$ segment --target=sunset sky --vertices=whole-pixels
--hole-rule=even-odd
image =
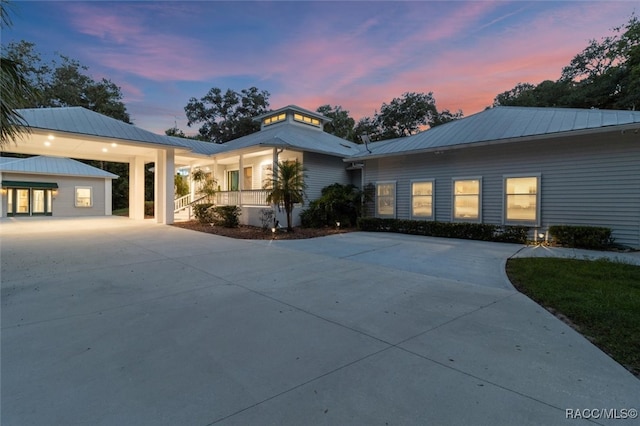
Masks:
[[[184,107],[191,97],[202,98],[211,87],[238,90],[254,86],[270,92],[271,109],[293,104],[312,110],[323,104],[340,105],[356,119],[374,114],[381,104],[408,92],[433,92],[439,109],[461,110],[467,116],[485,109],[497,94],[510,89],[518,82],[538,83],[546,79],[557,80],[563,67],[592,40],[611,35],[611,28],[625,24],[633,12],[640,13],[638,1],[386,1],[299,1],[295,2],[151,1],[13,1],[13,28],[2,31],[2,44],[23,39],[34,43],[44,59],[51,59],[54,51],[81,61],[95,79],[108,78],[121,87],[128,112],[135,125],[161,134],[175,123],[188,134],[197,133],[197,126],[187,128]]]

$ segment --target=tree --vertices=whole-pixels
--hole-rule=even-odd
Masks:
[[[343,110],[341,106],[332,107],[330,104],[319,106],[316,111],[333,120],[329,123],[325,124],[324,129],[325,132],[329,133],[341,138],[352,141],[356,141],[356,135],[354,130],[355,126],[355,120],[349,116],[349,111]]]
[[[187,137],[183,131],[179,129],[175,124],[174,127],[165,130],[165,134],[168,136],[176,137],[185,138]]]
[[[375,113],[374,117],[363,117],[356,125],[354,131],[357,136],[368,135],[372,141],[397,138],[413,135],[427,127],[431,128],[463,117],[463,112],[459,110],[453,113],[448,110],[438,111],[432,92],[424,93],[407,92],[399,98],[394,98],[389,104],[383,103],[379,112]]]
[[[502,105],[523,106],[591,108],[614,109],[637,109],[640,105],[640,20],[633,14],[626,24],[612,29],[613,34],[599,40],[590,40],[586,48],[576,55],[567,66],[562,69],[561,77],[556,81],[546,80],[537,85],[526,83],[519,83],[512,89],[496,96],[494,106]]]
[[[130,123],[130,117],[122,100],[121,88],[110,80],[104,78],[97,81],[87,74],[88,67],[81,64],[76,60],[60,54],[48,64],[43,62],[33,43],[21,41],[17,43],[11,43],[2,51],[8,58],[14,61],[33,92],[38,94],[33,97],[25,99],[20,108],[75,106],[81,106],[91,110],[125,122]]]
[[[24,119],[16,110],[22,106],[24,101],[34,97],[34,92],[16,62],[5,56],[4,51],[0,58],[0,149],[6,145],[17,140],[24,134],[29,132]],[[1,28],[10,27],[12,23],[8,13],[8,9],[9,3],[5,0],[0,0]]]
[[[260,124],[252,119],[268,111],[269,104],[268,99],[270,95],[268,91],[261,91],[255,87],[244,89],[239,93],[229,89],[224,93],[218,88],[214,87],[201,99],[191,98],[185,108],[185,112],[188,120],[188,126],[195,124],[201,124],[199,132],[204,140],[220,143],[224,143],[242,136],[250,134],[260,130]]]
[[[286,213],[288,231],[293,231],[292,222],[292,213],[295,204],[299,203],[304,204],[304,200],[306,187],[305,180],[305,170],[302,164],[298,160],[279,162],[270,179],[265,183],[264,188],[268,192],[266,201],[284,209]]]
[[[362,136],[365,135],[369,136],[372,141],[377,141],[381,139],[382,132],[374,116],[373,118],[367,116],[360,119],[354,128],[354,132],[357,137],[354,142],[359,143],[363,143]],[[375,114],[377,115],[377,111]]]
[[[394,98],[389,104],[383,103],[377,118],[379,124],[383,131],[383,139],[402,137],[411,135],[419,132],[421,128],[426,127],[432,118],[437,112],[435,105],[435,101],[431,92],[427,94],[411,92],[407,92],[399,98]]]
[[[197,169],[192,172],[192,178],[198,185],[198,192],[203,195],[208,203],[213,203],[216,192],[216,187],[217,181],[213,177],[211,173],[208,173],[201,169]]]

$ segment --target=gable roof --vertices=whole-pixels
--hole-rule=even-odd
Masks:
[[[87,177],[106,178],[115,179],[119,177],[116,175],[72,159],[59,157],[39,156],[23,158],[0,157],[0,172],[7,172],[27,174],[32,174]]]
[[[116,139],[178,147],[183,147],[183,145],[177,144],[166,136],[153,133],[135,126],[82,107],[58,107],[54,108],[39,108],[21,109],[17,111],[24,119],[28,127],[38,129],[58,131],[72,133]]]
[[[462,119],[450,122],[408,137],[393,139],[369,144],[369,153],[362,145],[359,153],[352,158],[361,158],[385,156],[463,147],[468,145],[519,141],[540,137],[551,137],[571,134],[571,132],[604,130],[616,126],[640,124],[640,111],[626,111],[587,109],[520,107],[495,107]]]

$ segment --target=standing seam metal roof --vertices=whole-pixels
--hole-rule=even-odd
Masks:
[[[178,144],[167,136],[159,135],[90,110],[82,107],[62,107],[58,108],[43,108],[21,109],[17,111],[24,119],[27,125],[32,128],[73,133],[153,144],[162,145],[170,147],[185,147],[181,144]]]
[[[0,172],[6,172],[30,174],[62,175],[69,176],[87,177],[108,178],[116,179],[118,176],[109,172],[90,166],[86,164],[69,158],[42,156],[37,156],[26,158],[11,158],[12,161],[0,160]],[[10,157],[1,157],[5,159]]]
[[[442,148],[456,147],[475,143],[496,141],[568,133],[576,131],[640,123],[640,111],[628,111],[560,108],[504,107],[495,107],[465,118],[447,123],[412,136],[377,142],[369,144],[370,154],[363,146],[353,158],[363,158],[371,156],[398,155],[408,152]]]

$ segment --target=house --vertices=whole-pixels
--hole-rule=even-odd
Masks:
[[[0,157],[0,175],[1,185],[0,216],[54,216],[58,217],[73,216],[111,216],[112,180],[119,176],[71,159],[45,156],[37,156],[27,158]]]
[[[174,214],[181,215],[201,199],[196,182],[191,181],[189,195],[175,199],[173,184],[176,171],[187,178],[196,170],[203,171],[216,181],[215,204],[238,205],[242,210],[241,223],[260,225],[260,211],[270,207],[266,201],[265,180],[280,160],[299,160],[306,169],[309,201],[318,198],[322,188],[336,182],[374,188],[372,214],[378,217],[530,226],[535,236],[546,233],[549,226],[565,224],[610,227],[618,243],[640,249],[640,112],[554,108],[498,107],[404,138],[357,145],[324,132],[322,127],[329,119],[317,113],[292,105],[259,116],[262,130],[221,145],[154,134],[82,108],[54,108],[21,111],[32,131],[27,140],[7,149],[16,152],[129,162],[130,216],[143,219],[144,170],[146,164],[154,162],[156,219],[160,223],[173,223]],[[294,213],[295,223],[299,222],[300,205]]]
[[[264,187],[277,163],[283,161],[299,161],[305,169],[307,189],[306,194],[309,201],[320,197],[322,188],[337,182],[345,184],[352,183],[360,185],[360,170],[354,171],[345,166],[343,159],[360,151],[360,146],[332,135],[323,131],[323,126],[331,120],[320,114],[292,105],[255,117],[261,124],[261,131],[231,141],[221,145],[208,143],[186,142],[196,151],[209,155],[208,161],[199,160],[181,168],[182,173],[188,176],[196,169],[205,170],[215,181],[218,187],[215,203],[219,205],[238,205],[242,210],[241,223],[259,225],[261,210],[272,207],[266,201],[268,191]],[[175,211],[180,211],[180,205],[187,206],[196,197],[197,189],[192,184],[192,194],[182,197],[189,202],[176,201]],[[304,206],[297,206],[294,211],[294,226],[300,223],[298,214]],[[280,222],[285,223],[284,212],[275,212]]]
[[[368,149],[343,160],[348,163],[364,163],[364,183],[375,188],[375,216],[383,218],[392,218],[530,226],[538,234],[545,234],[549,226],[565,224],[610,227],[617,243],[640,249],[640,112],[585,109],[512,107],[497,107],[434,128],[409,137],[369,144]]]

